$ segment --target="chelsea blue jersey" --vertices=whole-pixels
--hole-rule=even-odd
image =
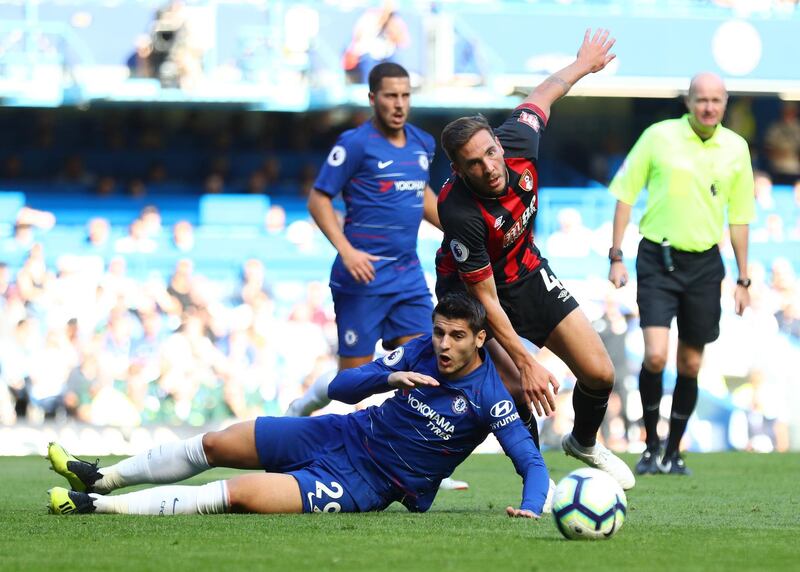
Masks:
[[[398,390],[380,406],[374,406],[347,416],[348,430],[343,432],[348,456],[364,477],[377,490],[385,490],[387,481],[397,490],[397,499],[412,511],[426,511],[432,504],[441,480],[449,475],[492,431],[524,480],[521,508],[540,515],[548,492],[549,476],[543,460],[488,355],[482,349],[483,364],[465,377],[454,380],[445,379],[439,373],[430,335],[415,339],[380,359],[360,367],[340,372],[328,388],[330,398],[355,404],[371,394],[389,391],[388,376],[394,371],[412,371],[434,377],[441,386]]]
[[[405,124],[406,145],[401,148],[394,146],[368,121],[359,127],[342,133],[321,169],[314,186],[317,190],[333,197],[341,192],[346,206],[344,234],[355,248],[380,257],[378,261],[373,262],[376,272],[375,279],[368,284],[360,284],[349,273],[342,262],[341,257],[337,256],[331,271],[330,284],[332,290],[348,293],[382,294],[416,290],[428,291],[417,254],[417,234],[423,215],[424,193],[429,181],[429,166],[434,156],[435,142],[431,135],[409,124]]]

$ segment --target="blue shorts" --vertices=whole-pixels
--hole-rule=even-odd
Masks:
[[[350,461],[344,447],[344,440],[341,435],[344,418],[338,415],[325,415],[316,417],[293,418],[289,417],[258,417],[255,423],[255,435],[256,447],[260,462],[265,471],[292,475],[298,482],[302,498],[304,512],[362,512],[383,510],[394,500],[385,495],[379,495],[362,477]]]
[[[338,355],[346,357],[373,356],[378,339],[387,341],[406,336],[428,334],[432,331],[431,320],[433,307],[430,293],[417,291],[412,293],[405,292],[377,295],[368,295],[344,293],[333,291],[333,297],[339,343]]]

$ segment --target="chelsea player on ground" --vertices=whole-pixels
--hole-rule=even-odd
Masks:
[[[346,415],[327,415],[301,418],[263,417],[182,441],[163,445],[103,469],[70,456],[62,447],[52,442],[47,452],[53,469],[68,480],[74,490],[57,487],[50,490],[50,511],[59,515],[84,512],[163,515],[235,512],[274,513],[381,511],[396,501],[415,513],[429,510],[442,479],[448,476],[492,431],[524,480],[520,508],[507,507],[508,516],[536,518],[547,510],[549,477],[542,458],[483,346],[486,338],[484,307],[463,292],[444,297],[433,312],[433,336],[419,337],[378,360],[340,373],[329,385],[329,397],[354,404],[372,394],[396,389],[395,394],[381,405]],[[253,473],[200,486],[161,486],[121,495],[105,496],[117,488],[146,483],[174,483],[213,467],[264,469],[266,473]]]

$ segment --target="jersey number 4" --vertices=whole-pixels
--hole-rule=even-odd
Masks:
[[[317,512],[338,513],[341,509],[341,505],[335,501],[328,502],[321,509],[319,505],[329,499],[338,499],[342,497],[344,493],[343,487],[337,482],[333,481],[330,483],[331,489],[319,481],[316,481],[316,488],[315,493],[307,492],[308,499],[312,512]]]
[[[543,267],[540,271],[542,278],[548,292],[552,291],[556,287],[560,289],[560,290],[564,290],[564,287],[558,278],[553,275],[549,275]]]

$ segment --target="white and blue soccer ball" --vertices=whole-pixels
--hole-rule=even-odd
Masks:
[[[554,493],[552,512],[557,527],[564,537],[571,539],[601,540],[610,538],[623,526],[627,511],[627,499],[620,485],[608,473],[592,468],[581,468],[570,473],[559,482]]]

